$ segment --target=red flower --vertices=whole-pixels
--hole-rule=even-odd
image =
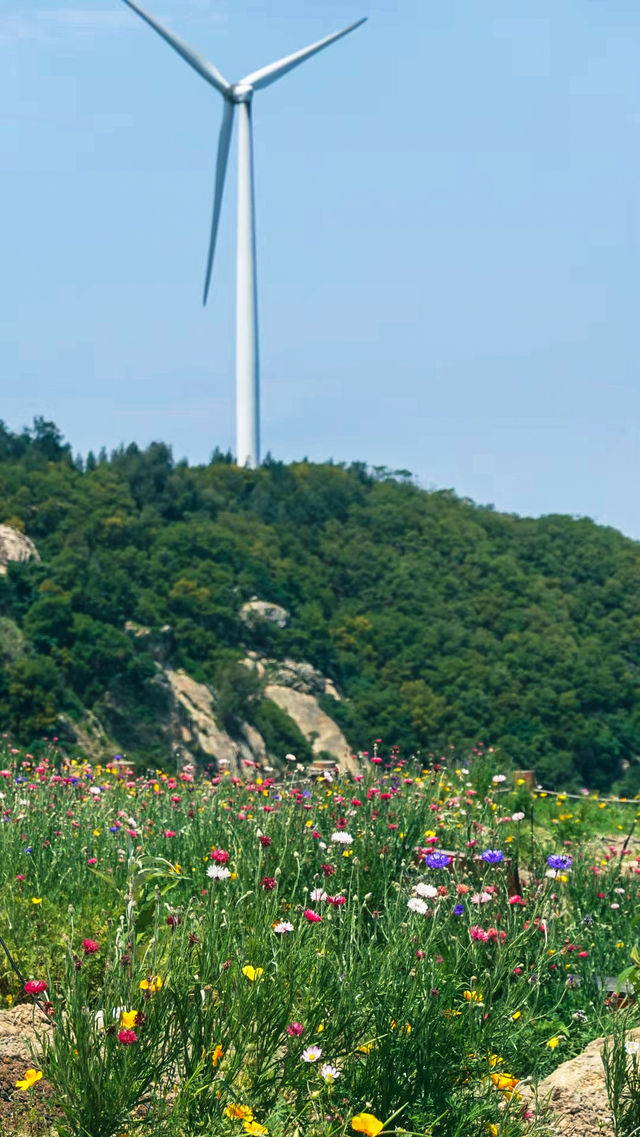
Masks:
[[[268,847],[272,845],[272,840],[269,836],[261,835],[259,839],[260,843],[263,848]]]
[[[326,878],[336,873],[336,868],[330,864],[322,864],[321,867]]]
[[[84,939],[82,942],[82,946],[85,954],[88,955],[97,953],[99,950],[99,945],[96,941],[89,939]]]
[[[339,895],[334,896],[328,896],[327,901],[330,905],[339,906],[346,904],[346,897]]]
[[[24,989],[27,994],[36,995],[43,993],[47,988],[47,982],[39,980],[40,981],[30,980],[24,983]]]
[[[227,851],[220,849],[216,849],[210,852],[210,859],[219,864],[226,864],[229,860],[229,854]]]
[[[270,891],[275,889],[277,885],[276,878],[266,876],[262,878],[261,883],[262,886],[265,891]]]
[[[321,916],[312,910],[306,909],[303,914],[306,919],[310,922],[321,922],[322,918]]]
[[[139,1040],[134,1030],[128,1029],[123,1029],[118,1032],[117,1038],[119,1042],[125,1045],[133,1044]]]
[[[287,1026],[286,1030],[289,1035],[293,1037],[298,1036],[302,1034],[304,1029],[302,1024],[296,1021]]]

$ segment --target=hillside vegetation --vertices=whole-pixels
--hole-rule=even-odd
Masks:
[[[158,443],[75,459],[54,425],[37,419],[32,429],[16,435],[0,424],[0,522],[22,530],[36,543],[42,562],[9,565],[0,582],[0,722],[18,742],[28,744],[55,728],[60,713],[74,718],[93,708],[122,747],[135,743],[142,756],[161,761],[153,726],[159,712],[155,653],[125,630],[127,620],[152,628],[171,664],[216,687],[222,717],[267,718],[255,679],[237,663],[250,649],[273,658],[307,660],[336,682],[346,699],[330,707],[354,749],[368,748],[376,735],[407,753],[483,741],[548,783],[606,788],[622,776],[629,791],[640,783],[636,754],[640,754],[640,545],[589,520],[552,515],[535,520],[497,513],[447,491],[425,492],[404,472],[372,471],[361,465],[266,462],[259,470],[240,470],[218,451],[206,467],[173,461],[169,447]],[[265,622],[248,629],[238,611],[253,596],[285,606],[291,617],[286,629]]]

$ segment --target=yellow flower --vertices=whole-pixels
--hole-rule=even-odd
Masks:
[[[152,993],[154,993],[162,988],[163,982],[159,976],[152,976],[150,980],[142,980],[139,985],[140,989],[144,991],[148,990]]]
[[[34,904],[38,904],[42,903],[42,898],[32,897],[30,901]]]
[[[517,1010],[519,1011],[514,1012],[511,1017],[513,1021],[516,1021],[520,1016],[521,1018],[521,1011]]]
[[[221,1045],[217,1044],[214,1049],[212,1056],[212,1062],[214,1067],[216,1067],[219,1061],[223,1056],[224,1051]]]
[[[265,1126],[254,1120],[249,1121],[244,1121],[244,1130],[249,1134],[260,1135],[266,1135],[269,1131]]]
[[[26,1091],[30,1089],[36,1082],[42,1078],[42,1072],[31,1069],[27,1069],[24,1079],[16,1082],[16,1087],[21,1090]]]
[[[465,1000],[476,1003],[483,1006],[483,997],[481,993],[475,990],[464,990],[463,995]]]
[[[384,1127],[384,1123],[378,1120],[374,1115],[367,1113],[361,1113],[352,1119],[351,1124],[352,1129],[357,1132],[363,1133],[368,1137],[376,1137]]]
[[[5,999],[6,1003],[10,1006],[12,1005],[14,1001],[14,997],[10,994],[6,994]]]
[[[487,1130],[491,1137],[497,1137],[499,1131],[497,1126],[493,1123],[489,1123],[487,1126]]]
[[[518,1083],[519,1079],[507,1074],[491,1073],[491,1079],[498,1090],[503,1093],[508,1097],[510,1097]]]
[[[242,972],[250,981],[254,981],[263,975],[263,968],[255,968],[250,965],[246,965],[242,968]]]
[[[135,1009],[130,1011],[123,1011],[121,1018],[121,1026],[127,1029],[131,1029],[135,1026],[137,1019],[138,1013]]]
[[[623,941],[618,941],[616,945],[617,948],[624,948],[625,945]]]
[[[357,1048],[358,1052],[364,1053],[365,1055],[369,1054],[373,1047],[373,1044],[369,1043],[365,1043]]]
[[[559,1044],[561,1040],[559,1036],[555,1036],[546,1041],[546,1046],[554,1050]]]
[[[233,1103],[225,1108],[225,1115],[231,1118],[238,1119],[250,1122],[253,1120],[253,1113],[250,1107],[236,1103]]]
[[[353,850],[347,849],[345,849],[342,854],[343,857],[349,857],[353,855]]]

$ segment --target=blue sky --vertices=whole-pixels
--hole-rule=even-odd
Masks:
[[[424,487],[445,487],[508,512],[588,515],[640,539],[636,489],[639,452],[639,281],[640,5],[634,0],[145,0],[147,6],[233,80],[366,14],[368,24],[254,98],[263,446],[279,458],[355,460],[412,470]],[[0,178],[2,183],[0,341],[3,393],[0,418],[16,429],[40,413],[56,421],[77,451],[162,438],[194,463],[234,444],[235,148],[232,153],[209,307],[201,305],[221,98],[118,0],[2,1],[0,8]]]

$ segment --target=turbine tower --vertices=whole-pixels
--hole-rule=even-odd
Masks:
[[[133,0],[123,1],[140,16],[188,63],[224,97],[224,108],[219,137],[212,221],[204,288],[203,305],[207,301],[210,285],[234,116],[237,109],[238,123],[236,337],[236,447],[238,465],[254,467],[260,463],[258,327],[251,104],[254,91],[267,87],[306,60],[364,23],[363,19],[311,45],[247,75],[237,83],[230,84],[213,64],[197,53]]]

